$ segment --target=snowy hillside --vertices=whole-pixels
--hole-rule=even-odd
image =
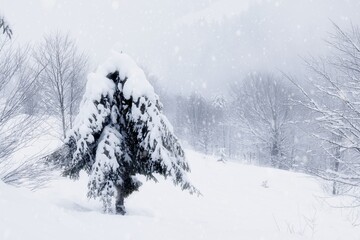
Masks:
[[[23,189],[19,189],[0,183],[0,240],[34,239],[38,240],[75,239],[182,239],[326,239],[360,239],[360,229],[353,227],[350,214],[343,209],[329,207],[319,184],[316,180],[306,175],[230,162],[225,163],[217,162],[215,158],[187,150],[187,156],[192,168],[191,178],[193,182],[202,192],[203,196],[198,198],[176,188],[169,182],[162,181],[157,184],[148,181],[138,192],[134,194],[125,202],[129,213],[125,216],[101,214],[101,203],[86,200],[86,176],[82,176],[80,181],[75,182],[65,179],[57,179],[47,188],[34,193]]]
[[[115,0],[0,0],[0,240],[201,240],[265,240],[296,240],[300,239],[341,240],[360,240],[360,0],[316,0],[289,1],[283,0],[139,0],[135,1]]]

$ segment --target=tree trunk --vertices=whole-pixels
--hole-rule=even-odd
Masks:
[[[117,194],[116,198],[115,205],[116,214],[119,214],[124,215],[126,213],[124,203],[124,198],[122,188],[121,186],[116,186]]]
[[[334,158],[334,166],[333,168],[334,172],[338,173],[339,171],[340,161],[342,156],[341,155],[341,150],[340,146],[336,146],[335,149]],[[333,181],[333,186],[332,193],[333,195],[337,195],[339,192],[338,185],[336,181]],[[339,142],[341,142],[341,137],[337,136],[335,136],[335,139]]]
[[[73,93],[73,89],[71,89],[70,92],[71,92],[70,99],[69,114],[69,126],[70,124],[69,128],[72,129],[73,125],[73,103],[74,99],[72,98],[74,98]],[[70,87],[73,88],[73,87],[74,86]]]
[[[66,125],[65,114],[65,110],[63,104],[61,104],[61,113],[62,123],[63,137],[65,140],[66,136]]]
[[[71,80],[70,87],[70,93],[69,110],[69,128],[72,129],[73,127],[73,113],[74,115],[73,111],[74,99],[75,98],[74,94],[74,90],[75,86],[74,85],[75,78],[73,75]]]
[[[339,159],[340,157],[340,150],[339,152],[336,156],[335,162],[334,165],[334,171],[337,172],[339,171],[339,167],[340,163]],[[338,194],[337,183],[335,180],[333,183],[333,188],[332,193],[333,195],[337,195]]]
[[[272,143],[271,154],[271,166],[275,168],[280,168],[279,159],[279,151],[278,146],[276,142],[274,142]]]

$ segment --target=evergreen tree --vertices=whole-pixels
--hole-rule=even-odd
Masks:
[[[96,72],[89,75],[85,94],[80,107],[80,111],[73,128],[69,133],[62,148],[48,156],[48,160],[56,163],[64,168],[64,175],[77,180],[80,170],[85,170],[90,176],[88,186],[88,197],[102,199],[105,212],[113,212],[112,199],[116,194],[115,213],[125,214],[124,198],[128,197],[131,193],[138,190],[141,184],[136,178],[135,174],[140,174],[156,181],[154,174],[159,174],[165,177],[170,177],[175,185],[179,185],[183,190],[187,189],[192,193],[198,192],[186,178],[186,173],[190,170],[185,158],[184,152],[173,132],[172,127],[162,112],[162,106],[152,87],[147,80],[144,73],[128,55],[121,53],[114,53],[112,57],[104,64],[98,68]]]

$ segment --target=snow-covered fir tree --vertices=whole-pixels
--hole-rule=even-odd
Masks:
[[[77,180],[80,170],[85,170],[90,176],[88,184],[88,197],[102,199],[105,212],[114,212],[113,199],[116,195],[115,209],[116,213],[125,214],[124,199],[139,188],[141,184],[136,178],[137,174],[145,175],[148,179],[156,180],[154,174],[159,174],[165,177],[170,177],[175,185],[179,185],[183,190],[187,189],[192,193],[198,192],[187,179],[186,174],[189,170],[183,150],[174,133],[171,125],[162,113],[162,107],[158,97],[154,92],[153,88],[147,80],[144,73],[128,55],[121,53],[113,53],[112,57],[104,64],[99,67],[96,72],[89,75],[85,93],[73,128],[68,133],[64,146],[48,157],[49,161],[55,162],[64,168],[64,175]]]

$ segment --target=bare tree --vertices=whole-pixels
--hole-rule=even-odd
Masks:
[[[215,130],[217,126],[216,115],[216,110],[211,101],[206,99],[198,93],[194,92],[185,100],[184,108],[180,114],[185,115],[185,119],[186,127],[189,131],[191,144],[198,150],[202,151],[207,154],[212,150],[214,150],[214,146]]]
[[[327,43],[332,51],[329,56],[317,59],[313,58],[305,62],[310,71],[309,81],[311,88],[310,90],[306,89],[298,84],[293,78],[288,77],[302,92],[305,99],[298,103],[310,110],[313,116],[308,123],[317,126],[318,131],[311,133],[321,144],[331,162],[324,168],[312,169],[312,173],[333,182],[332,193],[339,194],[339,186],[346,186],[356,188],[360,186],[360,104],[360,31],[357,26],[353,26],[349,31],[345,31],[334,23],[334,33],[330,35]],[[355,189],[352,193],[346,192],[356,198],[358,206],[360,203],[360,196]]]
[[[0,37],[0,137],[0,180],[6,183],[16,185],[28,185],[34,188],[43,184],[45,179],[45,168],[40,168],[40,163],[34,160],[30,161],[25,161],[25,159],[14,159],[13,154],[28,144],[30,139],[34,138],[34,131],[41,121],[41,119],[35,117],[24,113],[24,105],[35,92],[36,80],[43,69],[30,66],[29,60],[29,47],[21,48],[16,46],[6,34]]]
[[[67,129],[73,125],[73,117],[76,113],[75,110],[79,102],[83,92],[85,81],[85,74],[87,67],[87,59],[85,55],[79,51],[75,42],[68,34],[64,35],[60,33],[56,33],[56,34],[45,37],[43,41],[38,47],[34,53],[34,57],[38,65],[44,69],[39,80],[41,86],[40,93],[42,96],[43,104],[49,113],[59,117],[61,124],[62,135],[65,139]]]
[[[292,160],[288,146],[291,141],[288,129],[291,119],[290,111],[291,109],[291,103],[290,98],[292,94],[288,86],[285,85],[281,78],[277,78],[269,74],[251,74],[243,80],[241,84],[234,84],[231,89],[232,94],[234,98],[235,118],[237,125],[241,132],[244,142],[250,143],[250,149],[257,152],[259,160],[264,159],[270,159],[271,166],[278,168],[288,169],[292,167]]]
[[[27,101],[27,93],[32,90],[36,76],[32,76],[32,72],[27,69],[27,59],[28,49],[22,50],[16,47],[6,39],[0,39],[0,97],[1,101],[0,110],[0,131],[2,136],[1,143],[0,159],[6,158],[19,144],[19,142],[24,135],[25,126],[30,122],[25,121],[24,117],[21,113],[23,104]]]
[[[2,28],[2,33],[7,35],[8,38],[11,38],[12,36],[12,30],[9,25],[5,20],[4,17],[0,16],[0,31]]]
[[[12,161],[8,160],[0,163],[0,178],[4,183],[15,186],[19,186],[28,188],[31,190],[35,190],[46,186],[50,181],[52,179],[56,178],[59,174],[56,167],[45,162],[45,159],[37,155],[35,155],[23,161]]]

